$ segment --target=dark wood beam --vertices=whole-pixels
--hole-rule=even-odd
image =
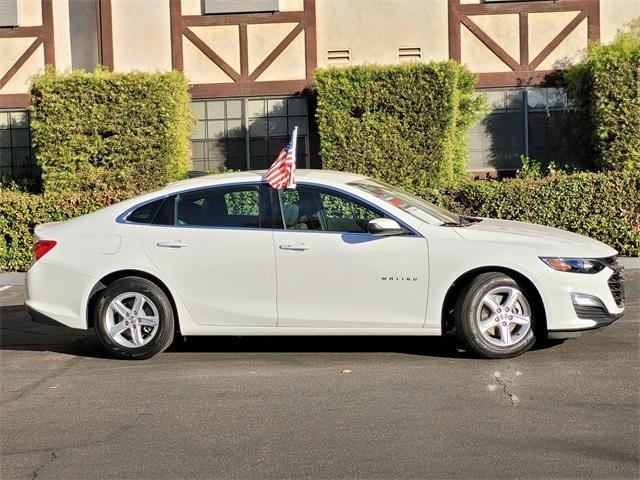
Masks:
[[[190,15],[182,16],[182,20],[185,26],[202,26],[225,25],[253,24],[302,22],[304,19],[304,11],[286,11],[288,12],[266,13],[242,14],[195,15]]]
[[[518,70],[520,66],[518,62],[512,57],[492,39],[476,24],[472,20],[464,16],[461,19],[461,23],[488,48],[503,62],[509,66],[513,71]]]
[[[183,26],[181,10],[181,0],[170,0],[169,6],[170,8],[170,28],[171,44],[172,66],[173,69],[181,71],[184,69],[183,60],[183,53],[182,36]]]
[[[520,60],[520,70],[529,70],[529,44],[528,21],[528,13],[524,13],[520,13],[519,18],[519,38]]]
[[[36,37],[41,36],[42,32],[42,26],[32,26],[26,27],[0,28],[0,38],[13,38]]]
[[[42,0],[41,9],[42,7],[42,32],[41,36],[43,40],[44,50],[44,60],[46,65],[50,65],[55,68],[56,61],[55,60],[55,50],[54,27],[53,11],[52,0]]]
[[[249,80],[248,50],[248,41],[247,24],[239,24],[239,37],[240,59],[240,65],[241,67],[240,76],[243,81]]]
[[[600,42],[600,0],[588,0],[587,8],[588,18],[588,40],[595,42]]]
[[[484,15],[507,14],[532,13],[547,13],[573,11],[580,11],[587,8],[587,0],[561,0],[559,1],[549,0],[547,1],[523,2],[489,3],[467,4],[460,5],[460,13],[463,15]]]
[[[11,79],[19,69],[23,66],[36,50],[43,42],[42,38],[38,36],[31,44],[20,56],[16,61],[9,69],[0,80],[0,89],[4,87]]]
[[[534,70],[559,46],[562,41],[566,39],[571,32],[587,17],[586,11],[580,11],[568,25],[564,27],[555,38],[530,62],[529,66],[530,70]]]
[[[304,0],[304,17],[305,39],[305,49],[306,75],[307,79],[311,81],[313,78],[315,70],[317,66],[317,48],[316,25],[316,0]]]
[[[183,31],[183,35],[187,38],[203,53],[222,70],[235,82],[240,81],[240,74],[218,55],[203,41],[191,30],[187,27],[184,27]]]
[[[250,75],[248,79],[255,81],[275,60],[292,42],[304,29],[304,25],[300,22],[275,48],[256,68]]]
[[[99,4],[100,8],[100,33],[101,55],[101,63],[112,71],[114,68],[113,33],[112,16],[112,9],[111,0],[100,0]]]
[[[23,108],[27,107],[30,103],[30,94],[0,94],[0,108]]]
[[[449,46],[449,58],[461,62],[461,43],[460,18],[461,20],[460,11],[460,0],[448,0],[448,24]]]
[[[225,83],[203,84],[196,84],[191,86],[191,93],[194,98],[236,97],[249,96],[272,95],[289,95],[295,93],[302,92],[310,86],[308,81],[306,80],[293,80],[277,81]]]
[[[555,85],[558,79],[558,71],[552,70],[547,70],[543,71],[528,71],[506,72],[484,73],[478,74],[479,79],[477,85],[478,88],[493,88],[502,87],[525,86],[531,86],[544,84],[545,86]]]

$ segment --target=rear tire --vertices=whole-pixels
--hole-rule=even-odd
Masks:
[[[167,295],[154,283],[144,278],[136,277],[125,277],[115,281],[104,290],[94,308],[94,323],[97,337],[105,348],[113,355],[122,359],[135,360],[147,359],[165,350],[173,341],[175,325],[173,310]]]
[[[495,359],[511,358],[526,352],[535,342],[535,312],[533,311],[534,299],[530,292],[508,275],[498,272],[489,272],[477,276],[463,289],[457,301],[454,314],[457,332],[465,345],[481,357]]]

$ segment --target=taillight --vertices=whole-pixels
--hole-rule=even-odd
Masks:
[[[35,260],[36,262],[43,256],[51,250],[58,242],[51,240],[38,240],[33,244],[33,249]]]

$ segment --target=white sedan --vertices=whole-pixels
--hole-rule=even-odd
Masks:
[[[144,359],[165,350],[176,335],[441,335],[453,332],[480,357],[509,358],[528,350],[538,338],[565,338],[612,323],[624,314],[623,274],[615,259],[616,251],[600,242],[558,229],[510,221],[461,217],[386,184],[360,175],[327,171],[299,170],[297,188],[278,192],[263,180],[264,172],[246,172],[208,176],[183,181],[72,220],[36,227],[35,260],[26,277],[26,304],[34,320],[59,323],[79,330],[94,327],[99,340],[114,355],[128,359]]]

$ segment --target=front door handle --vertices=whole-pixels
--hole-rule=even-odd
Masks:
[[[186,244],[181,241],[177,240],[178,241],[168,241],[158,242],[157,245],[158,247],[169,248],[183,248],[187,246]]]
[[[310,249],[311,247],[303,243],[298,243],[294,244],[283,244],[278,247],[282,250],[301,251],[311,250]]]

